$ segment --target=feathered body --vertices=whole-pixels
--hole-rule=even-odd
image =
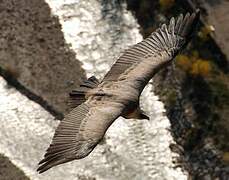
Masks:
[[[127,50],[121,55],[100,83],[94,76],[85,81],[78,89],[74,90],[70,93],[70,105],[72,109],[60,123],[54,135],[52,142],[45,155],[43,160],[38,164],[42,165],[37,169],[41,173],[54,166],[76,159],[81,159],[88,155],[102,139],[106,131],[115,120],[120,116],[127,118],[144,119],[149,119],[139,107],[139,98],[144,88],[153,76],[162,68],[169,64],[176,55],[189,41],[199,18],[199,12],[196,12],[191,15],[187,13],[184,18],[181,14],[176,21],[173,17],[168,26],[164,24],[159,29],[154,32],[146,39]]]

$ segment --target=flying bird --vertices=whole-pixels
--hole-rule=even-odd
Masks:
[[[182,14],[176,19],[172,17],[168,25],[164,24],[154,32],[150,36],[139,43],[126,50],[117,60],[105,76],[101,82],[93,76],[82,83],[79,88],[73,90],[70,94],[70,105],[72,109],[60,123],[56,130],[51,144],[47,150],[43,160],[39,161],[39,168],[36,170],[41,173],[57,165],[77,159],[81,159],[89,155],[100,141],[102,140],[105,133],[110,126],[117,118],[121,116],[128,119],[150,119],[139,106],[139,98],[144,88],[153,76],[161,69],[169,64],[174,58],[179,51],[185,47],[192,37],[195,28],[199,19],[199,10],[191,14],[187,13],[184,17]]]

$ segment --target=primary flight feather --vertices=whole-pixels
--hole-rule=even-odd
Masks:
[[[189,41],[199,19],[199,11],[191,14],[187,13],[184,17],[182,14],[176,19],[172,17],[168,25],[164,24],[154,32],[146,39],[127,50],[121,55],[100,83],[94,76],[83,82],[80,87],[74,90],[70,94],[70,105],[72,109],[60,123],[56,130],[51,144],[47,150],[43,160],[40,161],[38,171],[41,173],[57,165],[86,157],[102,139],[106,131],[113,122],[120,116],[130,119],[132,118],[139,119],[149,119],[139,107],[139,98],[144,88],[152,77],[162,68],[169,64],[176,55]]]

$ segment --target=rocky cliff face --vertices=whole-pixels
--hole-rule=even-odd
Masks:
[[[0,6],[1,12],[0,11],[1,22],[0,20],[1,31],[0,64],[2,69],[7,71],[9,76],[13,76],[23,87],[32,93],[31,98],[43,104],[48,110],[52,111],[56,114],[62,112],[66,109],[66,91],[70,91],[73,84],[78,84],[84,76],[84,72],[81,68],[81,63],[75,59],[75,52],[69,49],[65,42],[63,34],[61,32],[61,25],[59,22],[58,18],[53,16],[50,11],[50,8],[46,2],[37,0],[30,1],[28,0],[17,1],[11,0],[9,1],[3,1]]]
[[[228,18],[228,1],[192,0],[181,1],[167,0],[154,1],[146,0],[142,1],[128,0],[128,9],[133,11],[141,27],[141,33],[146,37],[154,30],[157,25],[165,21],[169,17],[190,11],[198,7],[201,11],[201,19],[200,26],[194,37],[188,47],[176,59],[175,63],[171,66],[164,70],[154,78],[154,83],[155,91],[164,103],[171,126],[171,131],[175,140],[179,146],[171,146],[172,149],[180,154],[180,161],[182,165],[190,174],[193,179],[228,179],[229,175],[228,166],[228,134],[229,130],[228,123],[229,120],[228,115],[229,89],[227,48],[227,41],[228,33],[225,34],[225,28],[228,32],[228,23],[224,23]]]
[[[36,0],[18,1],[10,0],[1,4],[2,14],[1,23],[3,28],[0,30],[3,35],[1,39],[3,46],[0,50],[0,58],[1,74],[15,87],[35,102],[31,101],[12,87],[6,84],[5,80],[0,79],[0,96],[1,102],[0,106],[1,118],[0,124],[1,128],[0,135],[2,141],[0,145],[0,152],[6,156],[31,179],[86,179],[112,179],[116,180],[139,179],[187,179],[187,174],[179,168],[174,168],[173,159],[177,154],[172,153],[169,147],[174,142],[169,131],[170,123],[164,114],[164,107],[152,91],[154,85],[151,84],[145,89],[141,98],[141,105],[150,114],[151,122],[128,121],[120,118],[109,128],[103,143],[97,147],[90,156],[82,160],[69,163],[52,169],[46,173],[39,175],[35,172],[38,162],[42,157],[52,137],[54,130],[58,123],[50,113],[57,117],[65,112],[66,107],[64,103],[68,91],[79,83],[84,76],[84,72],[75,58],[75,53],[80,61],[88,76],[95,75],[100,79],[125,47],[138,43],[142,38],[139,32],[139,26],[132,14],[126,8],[126,4],[119,1],[90,0],[86,1],[73,0],[67,1],[61,1],[47,0],[47,2]]]

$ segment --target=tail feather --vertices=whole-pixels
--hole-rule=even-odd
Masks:
[[[98,86],[99,82],[95,76],[93,76],[84,81],[83,82],[77,89],[72,90],[69,94],[70,97],[69,98],[68,104],[70,108],[74,108],[86,101],[86,96],[85,96],[88,91]]]

